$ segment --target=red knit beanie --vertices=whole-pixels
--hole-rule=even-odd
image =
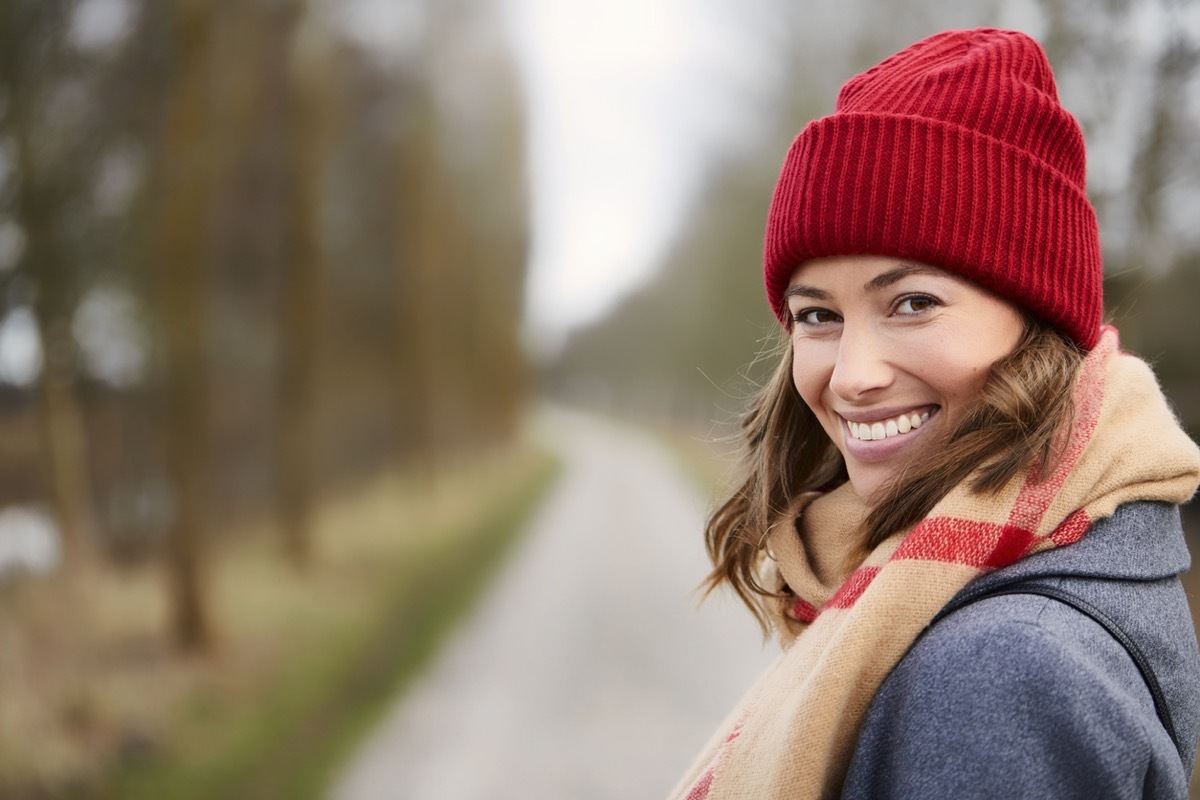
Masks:
[[[1080,125],[1059,103],[1050,64],[1040,46],[1027,35],[1013,31],[982,29],[942,32],[914,44],[847,82],[841,89],[834,114],[810,123],[791,144],[769,210],[764,250],[765,281],[769,301],[781,322],[788,323],[784,292],[795,268],[809,259],[839,255],[882,255],[924,262],[964,276],[1029,309],[1089,351],[1099,338],[1102,310],[1102,268],[1096,215],[1085,194],[1085,147]]]

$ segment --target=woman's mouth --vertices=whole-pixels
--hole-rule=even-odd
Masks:
[[[933,421],[940,413],[941,407],[937,405],[928,405],[915,408],[905,412],[875,419],[862,419],[865,415],[860,412],[854,414],[860,419],[852,421],[842,417],[845,426],[841,446],[843,456],[864,464],[888,461],[898,453],[908,451],[911,443],[927,438],[927,431],[934,425]]]
[[[930,416],[930,409],[922,411],[913,411],[873,421],[858,422],[846,420],[847,427],[851,437],[861,441],[872,441],[904,435],[920,427]]]

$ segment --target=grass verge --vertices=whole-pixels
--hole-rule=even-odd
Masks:
[[[18,679],[0,682],[0,796],[96,798],[198,800],[202,798],[316,798],[322,796],[337,769],[402,688],[426,664],[444,635],[478,598],[557,474],[556,460],[529,449],[474,463],[435,483],[394,475],[324,505],[318,518],[315,565],[302,573],[288,566],[270,529],[248,530],[225,542],[211,566],[211,596],[220,639],[215,653],[190,659],[174,653],[164,639],[168,614],[162,576],[155,567],[120,574],[102,571],[74,590],[70,606],[48,588],[34,586],[0,602],[0,671]]]

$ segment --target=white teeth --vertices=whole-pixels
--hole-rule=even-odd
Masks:
[[[873,423],[862,423],[847,421],[847,427],[851,437],[863,441],[880,440],[907,433],[918,428],[929,419],[929,412],[920,413],[901,414],[895,418]]]

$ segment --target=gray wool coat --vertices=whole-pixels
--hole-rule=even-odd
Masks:
[[[1200,657],[1187,601],[1177,575],[1190,565],[1176,506],[1139,501],[1119,508],[1114,516],[1095,525],[1079,543],[1030,557],[976,580],[969,588],[1030,576],[1078,595],[1116,621],[1147,657],[1164,692],[1181,745],[1177,750],[1156,714],[1149,689],[1126,650],[1100,625],[1060,601],[1033,595],[988,597],[953,613],[926,630],[880,686],[864,721],[843,789],[842,798],[884,800],[999,798],[1039,799],[1186,798],[1200,734]]]

